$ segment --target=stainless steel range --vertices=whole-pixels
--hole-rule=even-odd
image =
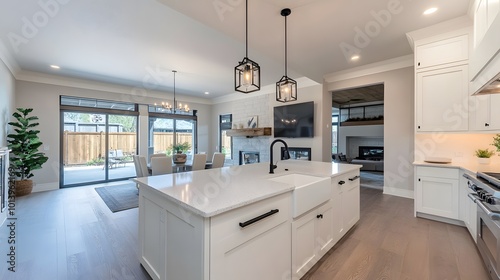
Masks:
[[[464,177],[468,179],[468,186],[472,191],[468,196],[477,204],[477,245],[486,266],[492,279],[496,280],[500,280],[499,271],[500,273],[500,173],[482,172],[477,172],[475,176],[465,173]]]

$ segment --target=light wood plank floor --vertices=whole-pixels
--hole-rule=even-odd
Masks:
[[[95,191],[93,186],[88,186],[33,194],[18,199],[16,207],[17,213],[16,235],[17,273],[7,271],[7,242],[8,230],[5,223],[0,230],[0,279],[135,279],[151,279],[140,265],[137,256],[137,246],[138,208],[115,213],[111,213]],[[303,279],[337,279],[342,280],[353,279],[421,279],[471,279],[480,280],[488,278],[472,239],[465,228],[440,223],[413,217],[413,200],[383,195],[380,190],[361,188],[361,219],[357,226],[330,251]]]

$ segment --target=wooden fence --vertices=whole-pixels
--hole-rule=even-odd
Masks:
[[[105,132],[73,132],[65,131],[63,137],[63,165],[81,165],[104,158],[106,150],[105,141]],[[136,133],[122,132],[109,132],[109,147],[113,150],[122,150],[124,155],[132,155],[136,154],[137,140]],[[173,143],[173,133],[169,132],[158,132],[154,134],[154,145],[155,153],[160,152],[165,152]],[[192,133],[177,133],[177,142],[181,143],[185,142],[192,143]]]

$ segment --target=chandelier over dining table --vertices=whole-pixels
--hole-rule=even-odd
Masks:
[[[190,110],[189,105],[185,103],[183,105],[181,102],[177,102],[176,97],[176,75],[177,71],[176,70],[172,70],[172,71],[174,75],[174,88],[173,92],[174,94],[173,103],[165,102],[161,102],[161,104],[156,104],[158,103],[153,104],[156,106],[160,106],[163,109],[168,111],[171,113],[176,114],[174,113],[190,112]]]

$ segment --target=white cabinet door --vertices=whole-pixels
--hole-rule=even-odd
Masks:
[[[317,228],[316,226],[317,233],[316,240],[318,253],[318,257],[321,258],[325,254],[333,247],[334,243],[334,236],[335,232],[334,227],[335,222],[334,219],[334,211],[332,201],[329,201],[318,209],[316,217],[317,219]]]
[[[297,219],[292,224],[292,261],[293,279],[300,279],[308,270],[312,268],[317,261],[333,247],[334,243],[334,230],[333,201],[330,200],[324,204],[314,209]]]
[[[316,239],[317,213],[313,210],[292,223],[292,263],[293,279],[300,279],[317,261]]]
[[[422,213],[453,219],[459,219],[459,215],[458,202],[459,198],[458,191],[459,193],[458,179],[441,178],[433,177],[417,176],[416,191],[416,211]]]
[[[340,223],[333,224],[338,239],[345,235],[348,230],[360,219],[360,196],[359,173],[359,169],[358,171],[352,172],[336,177],[332,178],[333,188],[337,190],[333,192],[338,194],[332,199],[335,206],[334,211],[334,215],[340,215]]]
[[[353,226],[359,221],[360,215],[360,196],[359,175],[353,175],[347,178],[348,183],[343,186],[342,201],[342,207],[343,227],[348,230]]]
[[[479,95],[469,97],[474,100],[470,101],[471,106],[469,108],[470,116],[473,130],[483,131],[500,130],[500,95],[493,94],[491,95]]]
[[[456,62],[464,61],[468,60],[468,34],[454,37],[424,44],[417,44],[416,47],[415,66],[417,72],[428,67],[438,66]]]
[[[464,131],[468,130],[468,84],[467,80],[468,76],[468,65],[464,65],[417,73],[416,90],[416,120],[417,132],[448,131]]]

